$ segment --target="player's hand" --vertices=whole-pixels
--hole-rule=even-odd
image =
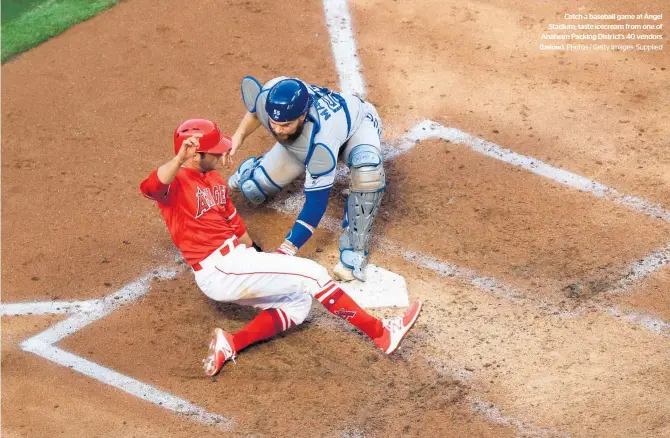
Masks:
[[[188,138],[183,141],[180,149],[177,155],[178,160],[180,164],[184,163],[194,155],[199,147],[199,137],[201,136],[196,134]]]
[[[243,235],[238,237],[239,242],[247,247],[252,247],[254,243],[249,234],[246,230]]]
[[[293,243],[288,240],[285,240],[280,247],[276,249],[273,253],[278,254],[293,256],[295,255],[298,249]]]
[[[233,163],[232,156],[236,153],[238,148],[242,145],[243,141],[242,135],[235,133],[231,138],[232,147],[228,152],[223,155],[223,161],[225,166],[227,167]]]

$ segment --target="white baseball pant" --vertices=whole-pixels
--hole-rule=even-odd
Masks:
[[[194,273],[196,282],[203,293],[213,300],[251,306],[262,309],[277,308],[283,310],[293,323],[297,325],[303,322],[310,312],[313,297],[324,288],[331,278],[326,268],[311,260],[294,256],[259,252],[242,244],[235,246],[233,237],[199,263],[202,269]],[[219,250],[226,246],[230,251],[224,257]]]

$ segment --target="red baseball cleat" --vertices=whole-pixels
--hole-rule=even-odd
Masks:
[[[417,301],[412,303],[404,315],[389,319],[383,319],[384,333],[380,336],[372,341],[387,354],[392,354],[398,347],[419,316],[422,306],[422,301]]]
[[[226,332],[220,328],[216,328],[214,331],[213,338],[210,343],[208,355],[203,361],[203,367],[206,375],[212,377],[219,373],[224,363],[229,359],[235,362],[235,360],[237,353],[234,348],[233,337],[230,333]]]

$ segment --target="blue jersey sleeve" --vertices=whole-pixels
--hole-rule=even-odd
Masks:
[[[286,238],[298,248],[305,244],[312,235],[326,211],[330,192],[332,188],[332,185],[322,189],[305,191],[306,198],[305,203],[293,227]]]

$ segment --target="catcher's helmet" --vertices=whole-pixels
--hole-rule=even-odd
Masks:
[[[295,120],[307,112],[311,100],[307,88],[301,81],[294,79],[285,79],[276,83],[270,90],[266,102],[265,108],[270,118],[276,122],[283,122]]]
[[[232,146],[231,137],[222,135],[216,123],[205,119],[192,119],[184,122],[175,130],[174,137],[174,149],[175,155],[178,153],[184,140],[194,136],[199,137],[199,147],[196,152],[204,152],[214,154],[222,154],[230,150]]]

